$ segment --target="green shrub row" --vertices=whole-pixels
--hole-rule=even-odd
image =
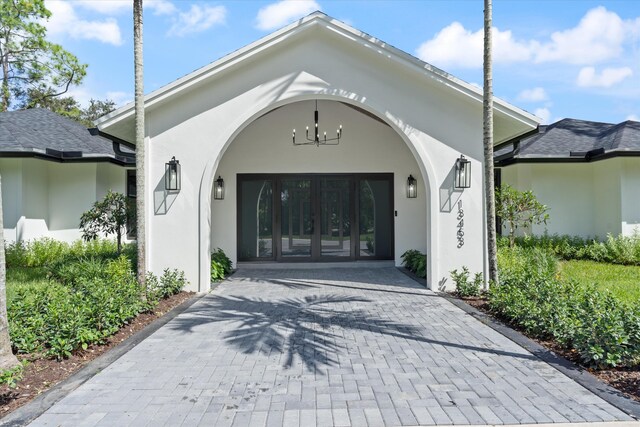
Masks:
[[[413,272],[417,276],[421,278],[426,278],[426,255],[416,250],[408,250],[403,253],[401,257],[403,266]]]
[[[600,367],[635,366],[640,362],[640,308],[629,306],[609,293],[571,281],[560,280],[556,274],[557,260],[552,250],[536,247],[499,248],[500,284],[491,286],[487,295],[491,310],[521,327],[532,336],[545,339],[551,338],[566,348],[575,349],[583,363],[589,366]]]
[[[69,245],[47,240],[12,246],[13,266],[8,270],[42,270],[46,266],[49,280],[30,280],[10,282],[7,288],[7,306],[11,341],[16,352],[41,354],[49,357],[64,358],[70,356],[74,350],[81,348],[86,349],[89,345],[102,342],[139,313],[153,309],[159,300],[181,291],[186,284],[184,274],[176,270],[165,270],[161,277],[148,273],[146,295],[141,294],[131,260],[123,255],[114,259],[110,248],[116,248],[114,243],[106,241],[93,241],[86,244],[76,243]]]
[[[211,254],[211,281],[214,282],[221,281],[231,273],[232,269],[232,262],[227,256],[222,249],[219,248]]]
[[[86,242],[79,240],[72,243],[63,242],[46,238],[25,242],[11,243],[6,246],[6,262],[7,268],[16,267],[48,267],[58,264],[87,257],[103,259],[114,259],[118,257],[117,246],[115,240],[101,239],[90,240]],[[123,253],[126,257],[135,261],[136,251],[135,244],[124,245]]]
[[[520,237],[516,238],[516,245],[525,248],[541,248],[549,250],[558,257],[565,260],[576,259],[627,265],[640,265],[640,235],[636,234],[631,236],[616,236],[608,235],[606,240],[600,241],[593,239],[584,239],[580,237],[570,236],[549,235]],[[509,241],[506,237],[500,239],[500,247],[508,246]]]

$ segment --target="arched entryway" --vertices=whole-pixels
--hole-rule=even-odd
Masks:
[[[337,97],[322,96],[318,104],[320,132],[343,125],[343,136],[338,146],[294,146],[290,133],[295,127],[303,137],[305,125],[312,126],[316,98],[307,97],[265,110],[249,121],[229,140],[206,181],[208,196],[210,235],[206,251],[220,247],[236,262],[250,260],[291,261],[321,261],[379,259],[391,259],[399,266],[402,253],[409,249],[417,249],[429,254],[430,238],[429,208],[433,194],[426,179],[425,162],[416,160],[417,151],[407,135],[401,133],[389,117],[382,118],[359,104]],[[212,193],[214,179],[220,176],[225,180],[225,200],[215,200]],[[406,198],[406,182],[409,174],[417,178],[419,191],[416,198]]]

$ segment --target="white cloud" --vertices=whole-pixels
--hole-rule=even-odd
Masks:
[[[523,90],[518,96],[518,100],[529,102],[536,102],[545,101],[549,98],[544,88],[540,87],[535,87],[535,88]]]
[[[542,119],[542,124],[548,124],[550,120],[551,116],[551,111],[547,108],[539,108],[534,111],[534,115]]]
[[[105,99],[113,101],[117,106],[121,106],[133,101],[133,94],[128,92],[120,91],[111,91],[106,93]]]
[[[417,50],[418,57],[428,62],[445,67],[477,68],[482,66],[483,58],[483,29],[473,32],[464,28],[460,23],[454,22],[437,33],[434,38],[423,43]],[[499,63],[505,63],[526,61],[531,58],[533,47],[531,43],[517,41],[513,37],[511,31],[502,31],[493,27],[493,61]]]
[[[631,114],[627,116],[625,120],[638,121],[640,121],[640,116],[639,116],[635,114]]]
[[[75,4],[77,4],[82,7],[100,13],[110,15],[131,11],[133,3],[131,0],[76,0]],[[167,0],[146,0],[142,3],[144,9],[153,11],[157,15],[170,15],[176,13],[177,10],[173,3]]]
[[[119,26],[116,20],[112,18],[106,18],[102,20],[85,20],[78,17],[73,7],[69,2],[54,0],[50,0],[46,2],[46,7],[50,10],[52,14],[49,20],[44,23],[48,30],[48,34],[54,37],[67,36],[76,39],[97,40],[104,43],[116,45],[121,45],[123,42]]]
[[[557,62],[584,65],[588,65],[619,57],[624,53],[624,44],[640,37],[640,18],[633,20],[623,20],[615,13],[600,6],[588,11],[576,27],[552,33],[547,40],[517,40],[509,30],[503,31],[493,27],[493,59],[495,63],[511,63],[531,61],[535,63]],[[483,43],[483,28],[474,32],[465,28],[459,22],[454,22],[438,32],[435,36],[418,47],[417,54],[423,60],[445,67],[478,68],[482,66]]]
[[[166,35],[179,37],[204,31],[215,25],[221,24],[225,24],[227,9],[223,6],[202,6],[193,4],[188,12],[180,12]]]
[[[578,74],[576,82],[579,87],[603,87],[608,88],[622,81],[626,78],[631,76],[633,72],[630,67],[610,68],[605,68],[598,74],[594,67],[583,67]]]
[[[627,34],[625,22],[615,13],[607,10],[603,7],[599,6],[587,12],[576,27],[563,31],[556,32],[551,35],[551,41],[542,45],[536,56],[536,62],[560,61],[575,64],[589,64],[617,57],[623,52],[622,46]]]
[[[258,11],[256,27],[261,30],[271,30],[279,28],[293,21],[320,9],[319,4],[313,0],[282,0],[262,8]]]

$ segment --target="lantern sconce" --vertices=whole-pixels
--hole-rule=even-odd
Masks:
[[[177,161],[174,155],[169,162],[165,164],[165,189],[168,191],[180,191],[181,187],[181,166],[178,160]]]
[[[223,200],[225,191],[224,185],[224,181],[220,175],[217,180],[215,182],[214,195],[214,199],[219,200]]]
[[[471,184],[471,162],[462,155],[456,160],[455,167],[455,181],[454,185],[456,189],[470,188]]]
[[[417,196],[417,180],[411,175],[410,175],[407,180],[407,198],[416,198]]]

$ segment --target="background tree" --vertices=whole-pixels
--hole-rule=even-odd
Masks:
[[[43,87],[33,88],[28,90],[26,98],[22,102],[19,108],[44,108],[76,121],[87,127],[95,127],[94,123],[96,119],[114,110],[116,106],[114,101],[108,99],[104,100],[99,100],[91,99],[88,106],[85,109],[76,99],[71,96],[63,96],[51,97],[43,96]]]
[[[492,0],[484,0],[484,42],[483,65],[484,82],[483,89],[483,135],[484,157],[484,173],[487,227],[487,243],[489,267],[489,280],[497,284],[499,279],[498,274],[497,251],[497,237],[495,216],[494,169],[493,130],[493,101],[492,78]]]
[[[509,229],[509,237],[510,247],[515,246],[515,236],[517,229],[521,227],[530,229],[533,224],[546,224],[549,218],[547,206],[539,202],[532,191],[527,191],[521,192],[506,184],[496,191],[496,210],[497,216],[501,218],[504,227]]]
[[[144,118],[143,58],[143,4],[142,0],[134,0],[133,16],[134,30],[134,58],[135,90],[135,132],[136,154],[136,215],[137,219],[136,232],[138,263],[137,267],[138,282],[142,290],[142,295],[146,295],[146,288],[145,284],[146,276],[146,251],[145,238],[146,232],[145,201],[146,197],[145,190],[145,173]]]
[[[115,102],[109,99],[104,100],[100,100],[90,99],[88,106],[82,110],[81,115],[81,120],[89,127],[93,127],[96,119],[113,111],[117,108]]]
[[[80,224],[83,234],[83,239],[89,241],[97,238],[101,235],[116,235],[118,255],[121,251],[122,245],[122,237],[126,232],[127,225],[135,212],[125,195],[109,190],[103,200],[95,202],[92,208],[81,215]]]
[[[6,289],[6,273],[4,239],[4,232],[1,187],[0,183],[0,370],[10,369],[16,367],[19,363],[12,351],[8,327]]]
[[[79,63],[79,59],[59,45],[46,41],[46,28],[40,23],[52,15],[45,7],[43,0],[0,0],[0,67],[2,71],[2,84],[0,98],[0,111],[7,111],[12,104],[16,104],[28,97],[31,89],[38,89],[39,99],[53,98],[66,93],[71,85],[78,85],[85,76],[87,65]]]

